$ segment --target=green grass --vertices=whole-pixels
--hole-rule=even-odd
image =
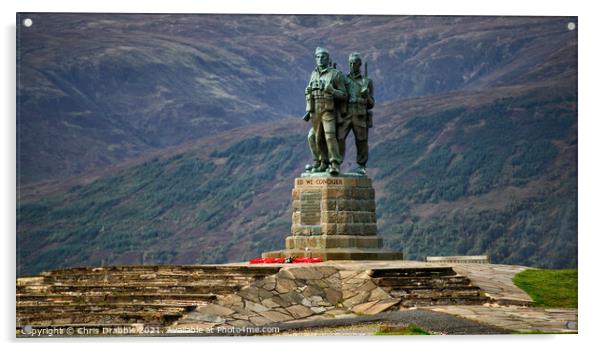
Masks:
[[[547,269],[529,269],[519,273],[513,278],[513,282],[520,288],[527,292],[534,301],[534,306],[539,307],[577,308],[578,304],[578,274],[576,269],[549,270]]]
[[[378,329],[374,334],[378,336],[387,335],[430,335],[428,332],[413,324],[407,326],[387,325],[380,325]]]

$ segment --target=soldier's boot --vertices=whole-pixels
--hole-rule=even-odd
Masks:
[[[329,169],[329,173],[332,175],[338,175],[339,173],[339,166],[336,162],[332,162]]]
[[[325,172],[328,168],[328,163],[324,162],[322,162],[318,164],[318,166],[313,168],[312,171],[313,172]]]
[[[366,170],[366,166],[360,164],[357,169],[357,173],[362,175],[366,175],[367,171]]]
[[[305,167],[305,171],[307,172],[311,172],[315,169],[319,168],[320,166],[320,161],[316,160],[313,164],[307,164]]]

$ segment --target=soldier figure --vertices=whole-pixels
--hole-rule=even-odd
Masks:
[[[330,66],[330,59],[329,52],[324,48],[318,47],[315,51],[316,69],[312,72],[309,83],[305,91],[307,105],[305,118],[312,118],[312,128],[308,136],[308,140],[314,161],[312,172],[323,172],[327,170],[331,175],[337,175],[342,158],[339,152],[339,144],[337,138],[336,129],[338,117],[347,100],[346,84],[345,78],[341,72]]]
[[[368,160],[368,128],[372,128],[372,111],[369,111],[374,107],[373,88],[372,81],[367,77],[362,77],[361,70],[362,61],[359,53],[354,52],[349,55],[349,62],[350,72],[347,76],[346,83],[348,98],[347,114],[343,116],[338,126],[339,151],[344,158],[346,137],[352,129],[353,130],[357,152],[357,158],[358,168],[356,172],[362,174],[366,174],[366,164]]]

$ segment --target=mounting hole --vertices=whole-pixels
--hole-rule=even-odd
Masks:
[[[26,27],[31,27],[33,23],[32,19],[28,18],[27,18],[23,20],[23,25]]]
[[[569,22],[567,25],[568,30],[574,30],[576,28],[576,24],[573,22]]]

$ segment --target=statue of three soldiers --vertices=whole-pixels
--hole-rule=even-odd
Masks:
[[[304,119],[313,123],[308,136],[308,142],[313,158],[313,165],[306,165],[306,171],[313,172],[327,172],[333,175],[339,174],[341,164],[345,154],[345,142],[350,130],[354,133],[357,152],[357,159],[358,167],[355,173],[366,175],[366,165],[368,158],[368,128],[372,127],[372,110],[374,103],[372,81],[361,74],[362,61],[359,53],[355,52],[349,55],[349,61],[350,73],[346,76],[332,65],[329,53],[325,48],[319,47],[315,50],[316,69],[312,72],[309,83],[305,90],[306,104],[306,112]]]

